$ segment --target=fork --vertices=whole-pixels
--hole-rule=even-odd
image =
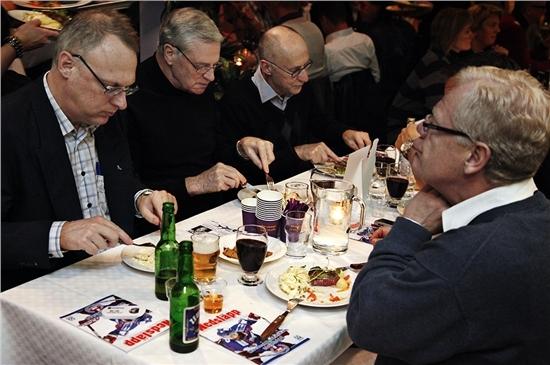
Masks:
[[[295,298],[292,298],[287,301],[287,310],[274,319],[267,328],[263,332],[260,336],[261,340],[264,341],[276,331],[280,326],[289,313],[302,301],[303,301],[303,297],[299,297]]]
[[[266,183],[267,181],[267,186],[269,190],[275,190],[274,181],[272,177],[267,173],[265,173]]]

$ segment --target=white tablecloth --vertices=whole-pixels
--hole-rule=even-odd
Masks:
[[[62,321],[60,317],[110,294],[114,294],[161,313],[168,319],[169,306],[167,302],[157,300],[154,295],[154,275],[132,269],[121,262],[121,246],[95,256],[7,291],[0,294],[1,358],[1,364],[177,364],[250,364],[251,362],[202,338],[198,350],[188,354],[180,354],[170,351],[168,344],[168,332],[127,353],[84,332]],[[345,316],[347,307],[329,308],[315,308],[299,306],[284,322],[291,333],[309,337],[309,341],[274,361],[275,364],[328,364],[352,344],[347,334]],[[242,273],[239,266],[220,260],[217,273],[228,281],[229,289],[225,298],[224,309],[238,309],[243,313],[253,311],[267,318],[274,318],[286,308],[286,302],[269,293],[264,284],[256,287],[246,287],[239,284],[236,278]],[[236,200],[178,223],[176,227],[178,241],[189,238],[188,229],[210,220],[221,222],[235,228],[242,224],[240,203]],[[372,249],[372,245],[350,240],[349,252],[338,258],[349,263],[366,261]],[[259,274],[264,277],[271,270],[279,265],[288,265],[293,259],[285,257],[279,260],[264,264]],[[136,242],[158,242],[159,232],[139,238]],[[309,172],[297,176],[291,180],[308,180]],[[309,249],[308,258],[322,257]],[[201,323],[210,316],[201,310]]]

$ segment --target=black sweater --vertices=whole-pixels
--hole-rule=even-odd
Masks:
[[[224,201],[225,194],[221,193],[206,194],[190,197],[186,190],[184,178],[197,175],[216,164],[216,129],[219,122],[219,113],[212,93],[207,90],[203,95],[195,95],[176,89],[163,74],[154,55],[139,65],[137,72],[137,81],[141,90],[128,98],[129,130],[129,138],[135,167],[145,185],[153,189],[164,189],[175,195],[180,208],[177,215],[178,220],[191,216],[218,205]]]
[[[249,76],[230,85],[221,101],[222,120],[220,137],[224,160],[245,171],[249,180],[253,183],[265,181],[262,172],[249,162],[245,161],[236,154],[235,144],[237,140],[246,136],[252,136],[271,141],[274,145],[275,160],[270,166],[270,173],[277,182],[304,171],[312,167],[310,163],[300,160],[292,147],[304,144],[323,141],[338,153],[348,152],[342,141],[342,134],[348,127],[334,121],[323,114],[308,84],[305,84],[300,94],[290,98],[284,111],[277,108],[269,101],[262,104],[258,90]],[[285,138],[285,131],[290,131]]]

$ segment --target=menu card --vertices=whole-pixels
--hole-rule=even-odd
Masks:
[[[266,364],[275,359],[285,354],[309,340],[309,339],[296,334],[291,335],[287,328],[279,328],[274,334],[264,341],[261,341],[260,335],[269,324],[268,320],[252,312],[245,314],[238,310],[234,309],[220,314],[199,325],[200,331],[200,336],[205,338],[257,364]]]
[[[72,312],[59,318],[69,323],[96,337],[105,341],[113,345],[118,348],[127,352],[149,341],[169,329],[169,319],[165,318],[160,318],[150,310],[114,295],[110,295]]]

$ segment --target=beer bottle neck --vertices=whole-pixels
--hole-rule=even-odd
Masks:
[[[179,252],[178,266],[177,277],[177,281],[188,282],[193,282],[193,268],[192,241],[183,241],[180,243]]]
[[[175,224],[174,207],[172,203],[163,203],[163,211],[161,231],[161,241],[176,241],[175,228]]]

